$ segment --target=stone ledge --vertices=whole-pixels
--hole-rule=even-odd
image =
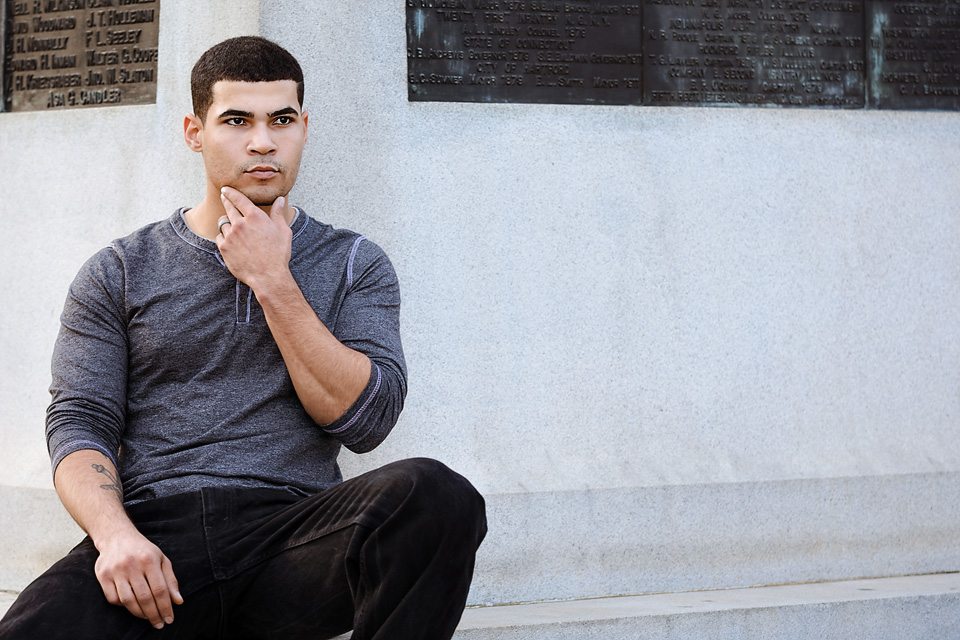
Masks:
[[[489,534],[479,552],[469,605],[579,599],[599,596],[734,588],[745,585],[835,581],[867,577],[928,574],[960,570],[960,549],[955,540],[960,521],[960,471],[943,473],[630,488],[582,491],[487,495]],[[0,522],[15,522],[18,526],[0,527],[0,548],[5,550],[0,569],[0,589],[19,590],[77,543],[82,535],[57,500],[54,491],[0,486]]]
[[[466,609],[455,640],[635,640],[645,638],[661,640],[736,640],[789,639],[846,640],[865,637],[871,640],[925,640],[960,636],[960,573],[952,573],[808,584],[786,585],[527,604]],[[0,592],[0,617],[14,600],[12,592]],[[349,634],[336,639],[347,640]]]
[[[456,640],[629,640],[647,638],[661,640],[733,640],[790,639],[845,640],[863,638],[873,640],[928,640],[932,638],[960,637],[960,573],[789,585],[580,600],[468,609],[459,627]]]
[[[960,522],[960,472],[940,473],[643,487],[582,491],[492,495],[487,500],[490,530],[478,556],[469,604],[566,600],[615,595],[725,589],[749,585],[818,582],[901,575],[919,575],[960,570],[960,551],[955,538]]]

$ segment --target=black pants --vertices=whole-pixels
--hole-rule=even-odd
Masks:
[[[393,463],[306,498],[285,490],[212,488],[138,503],[127,510],[138,529],[170,558],[185,602],[174,608],[175,622],[158,631],[121,607],[108,604],[93,571],[98,554],[89,537],[24,590],[0,623],[1,640],[125,640],[157,638],[229,640],[330,638],[353,629],[352,639],[450,639],[462,614],[472,576],[475,553],[486,532],[484,501],[468,481],[434,460],[414,459]]]

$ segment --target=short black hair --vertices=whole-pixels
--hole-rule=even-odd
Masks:
[[[294,56],[278,44],[258,36],[242,36],[225,40],[205,51],[194,65],[191,75],[191,90],[194,114],[203,121],[213,101],[213,85],[220,80],[248,82],[291,80],[296,81],[298,99],[302,108],[304,96],[304,83],[302,69]]]

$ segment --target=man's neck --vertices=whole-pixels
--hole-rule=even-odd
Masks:
[[[189,229],[198,236],[214,241],[219,232],[218,223],[219,219],[226,214],[218,195],[213,197],[208,195],[200,203],[184,213],[184,219]],[[288,204],[284,216],[288,225],[292,223],[296,209]],[[270,205],[257,207],[269,216]]]

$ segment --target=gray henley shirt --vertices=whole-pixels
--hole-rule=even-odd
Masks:
[[[399,289],[395,271],[382,249],[359,234],[320,223],[299,210],[293,222],[291,271],[310,306],[341,343],[367,355],[372,363],[370,381],[353,406],[332,425],[316,425],[303,408],[254,294],[228,271],[214,243],[191,232],[180,209],[169,219],[146,226],[101,250],[84,264],[70,287],[52,360],[51,403],[47,411],[46,436],[54,470],[64,457],[80,449],[98,450],[117,464],[127,504],[208,486],[283,487],[308,495],[342,481],[336,460],[341,444],[356,452],[368,451],[383,441],[398,419],[406,392],[406,370],[399,333]]]

